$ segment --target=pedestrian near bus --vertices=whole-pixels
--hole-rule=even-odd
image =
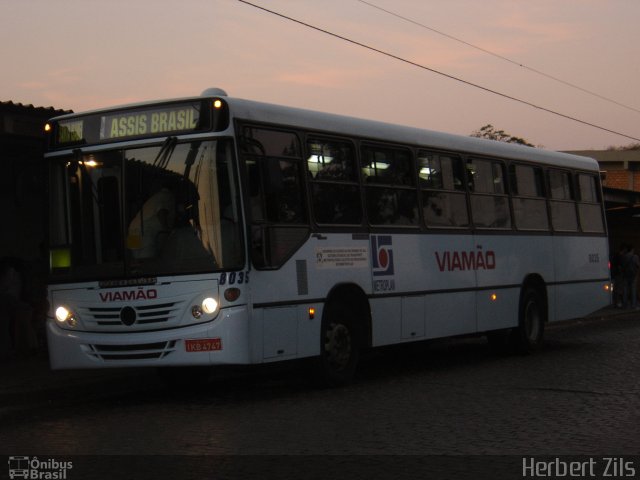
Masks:
[[[627,246],[627,251],[623,258],[623,263],[622,263],[624,287],[623,300],[623,308],[637,308],[637,277],[640,270],[640,259],[636,253],[633,246]]]
[[[624,297],[624,280],[623,269],[624,259],[627,252],[627,245],[623,243],[615,254],[612,255],[611,262],[611,270],[613,282],[613,304],[618,308],[622,308]]]
[[[4,359],[10,358],[15,353],[22,356],[32,353],[37,348],[37,340],[33,329],[32,318],[33,308],[24,299],[23,263],[19,259],[5,257],[0,259],[0,357]]]

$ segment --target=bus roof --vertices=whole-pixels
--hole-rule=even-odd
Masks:
[[[355,136],[372,140],[376,140],[460,153],[505,158],[516,160],[528,161],[568,168],[599,171],[598,162],[592,158],[474,137],[458,135],[364,119],[303,109],[234,98],[226,98],[234,118],[258,122],[263,122],[302,128],[334,135]]]
[[[346,136],[353,136],[374,141],[382,141],[447,151],[454,153],[488,156],[533,162],[561,167],[595,171],[600,170],[597,161],[592,158],[474,137],[451,134],[430,130],[353,117],[225,96],[221,89],[218,95],[209,95],[209,90],[203,93],[212,98],[221,98],[228,103],[232,117],[237,119],[304,129],[329,135]],[[84,115],[111,111],[134,107],[152,106],[159,103],[179,101],[191,101],[204,98],[200,96],[160,101],[150,101],[59,116],[52,120],[58,120]]]

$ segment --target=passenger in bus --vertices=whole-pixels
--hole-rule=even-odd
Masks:
[[[134,259],[144,259],[153,258],[158,256],[169,233],[174,226],[176,213],[175,204],[175,197],[168,187],[164,186],[145,201],[142,207],[131,222],[128,229],[127,245],[131,252]]]

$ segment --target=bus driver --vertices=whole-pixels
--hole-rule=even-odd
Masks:
[[[128,229],[127,246],[132,252],[133,258],[138,259],[154,258],[158,256],[169,233],[174,226],[176,217],[175,198],[172,192],[168,188],[163,187],[145,201],[142,207],[131,222]]]

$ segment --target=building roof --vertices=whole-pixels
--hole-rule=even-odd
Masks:
[[[51,106],[49,107],[36,107],[31,104],[25,105],[21,103],[15,103],[12,101],[0,101],[0,111],[5,112],[28,113],[42,114],[44,116],[53,116],[65,114],[74,112],[71,110],[57,109]]]
[[[640,150],[618,150],[610,149],[608,150],[594,150],[572,151],[568,151],[567,153],[584,156],[588,156],[595,159],[599,162],[603,163],[612,162],[636,162],[640,161]]]
[[[27,105],[10,101],[0,101],[0,136],[16,138],[21,137],[42,137],[44,134],[43,126],[48,119],[55,116],[73,112],[69,110],[56,109],[53,107],[35,107],[31,104]]]

